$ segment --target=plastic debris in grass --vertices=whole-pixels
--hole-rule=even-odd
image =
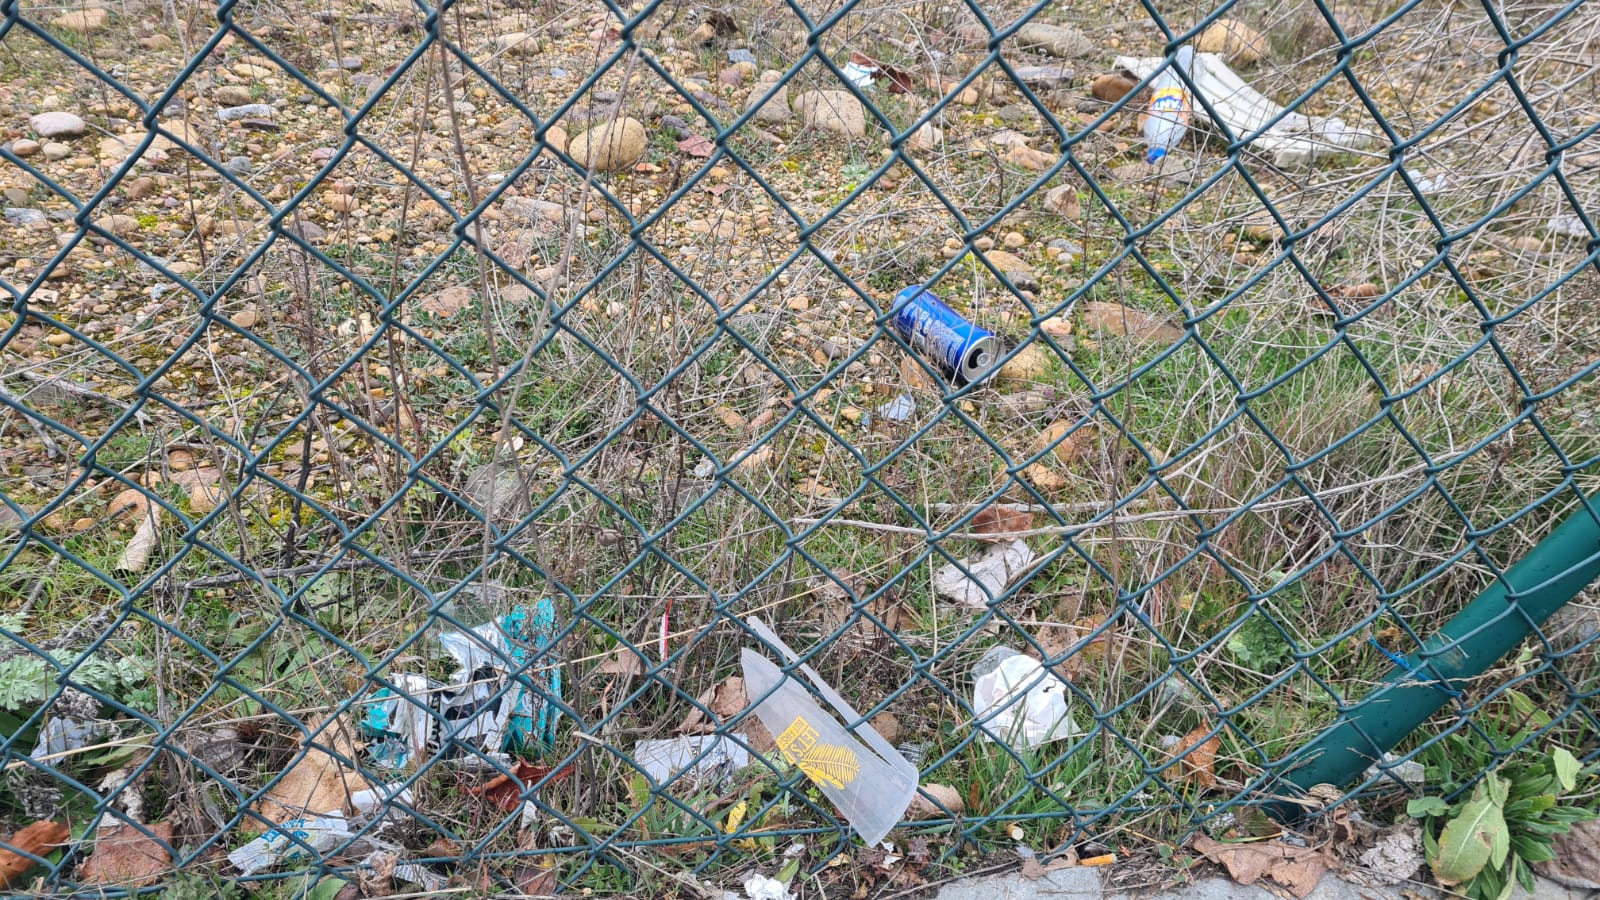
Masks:
[[[748,739],[743,735],[682,735],[674,738],[639,741],[631,754],[635,761],[656,784],[663,784],[675,778],[720,786],[726,785],[733,774],[747,767],[751,763],[747,747]]]
[[[1249,141],[1252,150],[1270,155],[1275,166],[1288,167],[1308,164],[1318,158],[1367,146],[1373,135],[1351,128],[1338,118],[1307,115],[1291,112],[1253,89],[1215,53],[1197,53],[1194,58],[1191,74],[1194,86],[1236,139]],[[1166,64],[1166,57],[1123,57],[1116,58],[1114,66],[1144,80]],[[1209,116],[1205,104],[1195,102],[1194,111],[1197,116]]]
[[[994,543],[987,546],[977,555],[959,565],[953,563],[940,567],[933,576],[933,588],[935,593],[968,608],[985,610],[993,600],[998,598],[1005,588],[1033,564],[1036,555],[1024,541],[1019,539]]]
[[[997,646],[987,652],[974,667],[975,678],[973,708],[976,714],[974,724],[981,728],[986,739],[1002,741],[1016,748],[1030,748],[1079,734],[1080,730],[1067,709],[1068,689],[1067,682],[1042,666],[1040,662],[1009,647]]]
[[[295,818],[283,822],[228,854],[228,861],[246,876],[284,864],[320,857],[344,846],[354,853],[388,848],[373,836],[388,826],[395,814],[393,803],[410,804],[412,795],[409,789],[399,790],[392,786],[351,793],[349,801],[353,814],[347,815],[342,811],[332,811]],[[362,827],[375,819],[379,821],[375,827],[357,837]]]
[[[534,750],[551,745],[559,712],[555,704],[562,696],[561,669],[550,650],[556,629],[555,605],[546,597],[531,605],[517,605],[508,613],[465,632],[447,631],[440,635],[441,644],[458,666],[448,683],[413,674],[391,675],[389,684],[366,697],[360,730],[369,741],[369,759],[375,767],[402,770],[442,748],[446,758],[459,755],[465,749],[487,753],[509,753]]]
[[[853,708],[808,665],[798,664],[798,656],[760,619],[746,620],[755,635],[807,678],[813,690],[847,721],[861,723],[848,730],[814,701],[801,680],[750,649],[740,651],[747,696],[759,699],[754,710],[763,725],[774,735],[779,754],[816,784],[869,846],[875,846],[899,822],[917,792],[918,771]]]
[[[84,749],[102,736],[116,732],[115,724],[99,718],[99,701],[87,693],[71,688],[64,688],[51,708],[52,715],[46,718],[39,732],[38,740],[30,756],[34,760],[46,765],[53,765],[56,759],[66,754]]]

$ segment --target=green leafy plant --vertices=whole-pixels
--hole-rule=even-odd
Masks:
[[[1531,863],[1553,859],[1552,837],[1567,831],[1575,824],[1596,817],[1596,812],[1561,801],[1577,789],[1580,778],[1592,778],[1595,772],[1584,770],[1571,752],[1560,747],[1538,762],[1506,765],[1499,773],[1488,773],[1474,788],[1470,796],[1453,804],[1435,796],[1412,799],[1406,808],[1409,815],[1422,820],[1426,858],[1436,878],[1444,886],[1458,889],[1473,900],[1504,900],[1519,885],[1531,892],[1535,886]]]

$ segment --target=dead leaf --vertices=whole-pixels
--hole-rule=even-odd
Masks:
[[[694,157],[706,158],[712,156],[716,149],[715,143],[702,135],[691,134],[690,136],[679,141],[677,145],[679,151]]]
[[[742,677],[731,676],[699,695],[698,702],[724,721],[730,719],[748,707],[749,703]],[[767,752],[775,748],[775,743],[767,730],[755,716],[751,715],[742,720],[740,726],[745,732],[752,748],[759,752]],[[697,707],[692,709],[677,729],[676,734],[709,734],[717,731],[717,726],[707,718],[702,710]]]
[[[343,722],[336,722],[319,732],[320,721],[307,730],[317,735],[298,762],[290,768],[261,801],[258,811],[271,822],[281,823],[294,818],[331,812],[353,813],[350,804],[350,795],[372,788],[370,782],[355,770],[348,768],[323,747],[330,747],[340,756],[354,761],[357,752],[352,732]]]
[[[445,319],[450,318],[467,307],[475,296],[473,290],[465,285],[455,285],[424,298],[418,305],[419,309]]]
[[[901,379],[905,387],[914,391],[926,393],[940,393],[938,385],[917,360],[908,355],[902,357],[900,368]]]
[[[523,760],[515,760],[511,766],[512,774],[498,774],[483,784],[466,788],[467,793],[480,797],[503,811],[510,812],[518,809],[523,801],[522,795],[529,787],[553,771],[552,767],[533,764]],[[552,782],[559,781],[569,776],[572,770],[568,768],[556,775]]]
[[[111,884],[131,886],[151,885],[172,867],[170,852],[162,844],[172,845],[173,831],[171,823],[158,823],[145,826],[150,835],[131,824],[121,824],[96,830],[92,855],[77,870],[77,879],[89,884]]]
[[[1375,284],[1369,282],[1354,285],[1344,284],[1334,286],[1327,289],[1327,293],[1334,298],[1343,299],[1368,299],[1382,295],[1382,290]]]
[[[1187,753],[1180,762],[1179,768],[1182,779],[1198,785],[1205,790],[1217,787],[1218,779],[1215,773],[1215,759],[1221,745],[1220,734],[1206,737],[1212,730],[1211,726],[1202,724],[1183,737],[1173,748],[1171,759]]]
[[[639,677],[647,666],[647,661],[638,653],[623,646],[619,646],[596,667],[595,673],[618,676],[627,681]]]
[[[980,511],[972,520],[969,527],[970,531],[980,536],[979,540],[990,542],[1011,540],[1010,533],[1024,531],[1032,528],[1034,523],[1033,515],[1029,512],[997,505],[992,505]]]
[[[528,896],[554,896],[558,885],[558,868],[551,854],[541,854],[527,862],[516,866],[512,873],[512,881],[519,892]]]
[[[48,821],[35,821],[4,840],[6,846],[0,847],[0,889],[5,889],[13,886],[34,867],[35,861],[24,854],[43,857],[68,840],[70,832],[65,824]]]
[[[394,852],[381,850],[371,853],[363,862],[363,866],[359,871],[359,882],[362,897],[376,897],[387,896],[393,893],[393,877],[398,864],[398,857]]]
[[[1041,863],[1036,854],[1029,850],[1022,858],[1020,873],[1023,877],[1032,880],[1038,880],[1050,872],[1058,870],[1077,866],[1079,861],[1076,851],[1069,848],[1065,853],[1048,863]]]
[[[1192,847],[1208,859],[1225,867],[1235,882],[1248,886],[1263,877],[1269,878],[1302,900],[1309,895],[1325,872],[1339,867],[1339,862],[1325,851],[1306,847],[1294,847],[1278,841],[1231,843],[1218,842],[1203,834],[1194,836]]]
[[[1082,304],[1079,310],[1084,331],[1097,330],[1132,338],[1139,341],[1152,341],[1168,344],[1174,343],[1184,336],[1185,332],[1161,317],[1114,302],[1096,301]]]
[[[883,711],[871,718],[868,723],[886,742],[893,744],[897,741],[901,728],[897,717],[887,711]]]
[[[964,812],[965,804],[960,794],[955,788],[935,783],[926,783],[919,786],[918,792],[912,799],[906,813],[907,819],[919,819],[954,815],[959,816]]]
[[[719,37],[736,35],[740,33],[740,28],[734,19],[729,15],[720,11],[713,11],[706,16],[704,23],[710,25],[715,35]]]
[[[158,542],[160,519],[164,509],[158,505],[146,503],[146,509],[141,513],[138,527],[121,554],[116,565],[117,570],[133,573],[141,572],[148,564],[150,557]]]

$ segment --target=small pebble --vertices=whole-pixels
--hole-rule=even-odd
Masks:
[[[988,251],[994,249],[995,243],[991,238],[985,236],[977,239],[974,243],[974,247],[980,251]]]
[[[1005,247],[1012,249],[1016,249],[1024,246],[1027,242],[1025,237],[1020,232],[1009,232],[1004,236],[1003,241]]]
[[[227,160],[224,167],[230,172],[237,175],[249,175],[253,170],[253,166],[252,162],[248,157],[242,156],[236,156]]]
[[[49,160],[56,161],[63,159],[71,155],[72,151],[69,145],[59,142],[52,141],[44,144],[43,149],[44,156]]]
[[[29,139],[18,139],[12,143],[11,149],[14,154],[19,157],[26,158],[38,154],[42,148],[39,142]]]

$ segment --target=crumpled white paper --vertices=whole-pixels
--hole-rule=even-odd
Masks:
[[[787,885],[773,878],[759,874],[753,874],[743,882],[746,897],[750,900],[795,900],[795,895],[789,891]]]
[[[965,572],[953,563],[941,567],[933,576],[933,588],[936,594],[973,609],[988,610],[992,596],[998,596],[1005,587],[1033,563],[1035,555],[1025,541],[1021,539],[990,544],[977,556],[965,561]]]
[[[995,647],[976,665],[973,707],[977,714],[975,723],[984,727],[986,739],[1000,739],[1015,747],[1034,747],[1048,742],[1072,737],[1081,732],[1067,709],[1068,685],[1059,676],[1044,668],[1039,661],[1026,656],[1009,647]]]

